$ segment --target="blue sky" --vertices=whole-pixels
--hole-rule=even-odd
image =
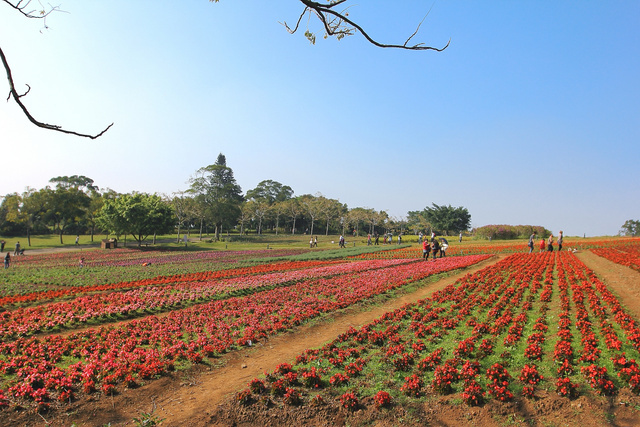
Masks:
[[[433,204],[467,207],[474,227],[492,224],[533,224],[570,235],[615,235],[627,219],[640,219],[640,3],[635,1],[594,2],[545,1],[439,2],[372,0],[352,5],[349,16],[382,42],[403,43],[431,8],[415,40],[441,47],[451,38],[451,45],[444,53],[378,49],[357,35],[339,41],[320,37],[313,46],[301,34],[289,35],[279,22],[294,23],[302,10],[298,0],[263,1],[101,1],[66,0],[47,20],[48,31],[36,20],[27,20],[0,3],[0,41],[19,89],[33,88],[23,100],[38,120],[93,134],[114,121],[114,127],[96,141],[39,129],[30,124],[14,103],[0,102],[1,194],[44,187],[53,176],[80,174],[91,177],[98,186],[122,192],[140,191],[170,194],[187,188],[189,178],[199,168],[213,163],[222,151],[244,192],[270,178],[292,187],[296,195],[321,193],[353,207],[370,207],[400,217]],[[310,29],[321,31],[317,23],[311,20]]]

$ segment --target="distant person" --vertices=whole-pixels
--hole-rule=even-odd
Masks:
[[[545,242],[544,238],[542,239],[541,239],[539,247],[540,248],[540,252],[544,252],[546,248]]]
[[[313,246],[316,247],[317,247],[318,243],[317,237],[318,236],[314,237],[314,241]]]
[[[534,244],[536,237],[536,232],[533,232],[533,234],[531,234],[528,244],[529,249],[529,253],[532,253],[534,248]]]
[[[372,244],[372,238],[370,232],[367,236],[367,246],[371,246]]]
[[[460,232],[459,237],[459,243],[463,242],[462,241],[463,234],[464,233]]]
[[[340,235],[339,242],[339,247],[341,248],[345,248],[345,240],[343,235]]]
[[[7,269],[9,268],[10,264],[11,257],[9,252],[7,252],[6,256],[4,258],[4,268]]]
[[[559,233],[557,241],[558,247],[558,251],[560,251],[562,250],[563,238],[563,231],[559,231]]]
[[[15,247],[14,256],[16,256],[20,254],[20,242],[18,242],[20,241],[16,242]]]
[[[442,256],[446,257],[446,250],[448,249],[449,245],[447,239],[443,237],[441,237],[440,240],[440,258],[444,257]]]
[[[0,252],[4,252],[4,248],[6,243],[4,240],[1,240],[0,243]]]
[[[433,259],[435,260],[437,255],[440,250],[440,246],[438,241],[435,237],[431,239],[431,248],[433,255]]]
[[[422,243],[423,235],[423,234],[420,230],[418,237],[418,243]]]
[[[78,246],[79,244],[79,235],[77,235],[75,239],[75,245]]]
[[[311,237],[310,240],[309,245],[310,243],[310,248],[313,248],[313,237]]]
[[[82,268],[85,266],[84,261],[84,257],[81,257],[79,261],[79,267]]]
[[[551,234],[548,239],[547,249],[549,252],[553,252],[553,234]]]
[[[375,233],[375,236],[374,245],[379,245],[379,234],[377,233]]]
[[[423,259],[428,260],[430,251],[430,245],[427,239],[425,238],[422,244],[423,248]]]
[[[402,236],[400,233],[398,236],[397,243],[398,241],[398,245],[401,245],[402,243]]]

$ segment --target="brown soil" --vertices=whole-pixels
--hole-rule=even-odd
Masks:
[[[74,403],[65,409],[40,416],[24,412],[9,413],[0,421],[0,425],[102,426],[107,425],[116,426],[135,425],[133,419],[146,413],[163,420],[162,426],[293,425],[328,426],[359,425],[449,425],[567,425],[598,426],[608,424],[623,426],[640,425],[640,398],[623,389],[615,397],[581,396],[574,400],[559,397],[551,391],[539,390],[534,400],[519,400],[506,404],[491,401],[480,407],[469,407],[450,397],[434,397],[425,404],[414,407],[398,407],[381,411],[371,409],[373,405],[353,413],[348,413],[334,405],[327,405],[317,409],[306,406],[298,408],[257,408],[254,404],[248,410],[231,402],[234,393],[244,388],[251,379],[273,370],[279,362],[291,362],[305,349],[321,346],[351,326],[359,327],[402,305],[420,300],[443,288],[465,274],[481,269],[498,260],[494,258],[463,270],[411,293],[402,295],[373,307],[348,309],[329,318],[299,328],[293,332],[272,338],[253,347],[230,353],[219,359],[216,367],[199,365],[187,371],[177,372],[134,390],[126,390],[113,397],[97,396],[92,400]],[[595,271],[617,294],[631,313],[640,319],[640,273],[603,259],[589,252],[577,254],[584,263]]]

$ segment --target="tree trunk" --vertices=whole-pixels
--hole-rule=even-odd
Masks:
[[[295,229],[296,219],[294,216],[293,218],[292,231],[292,235],[295,234]]]
[[[177,239],[176,243],[179,243],[180,241],[180,223],[178,223],[177,234]]]
[[[156,238],[157,236],[155,232],[154,231],[153,240],[153,245],[157,244],[156,243]]]
[[[27,236],[28,244],[29,248],[31,246],[30,237],[30,229],[31,228],[27,227]]]
[[[278,233],[279,221],[279,216],[277,216],[276,219],[276,228],[275,232],[276,230],[275,234],[277,237]]]
[[[200,226],[199,237],[200,241],[202,241],[202,235],[203,223],[203,219],[201,218],[200,222]]]
[[[59,237],[60,239],[60,243],[62,246],[63,242],[63,238],[62,236],[63,232],[61,227],[60,229]]]

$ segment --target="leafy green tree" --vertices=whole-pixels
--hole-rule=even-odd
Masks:
[[[245,224],[253,219],[254,211],[254,207],[255,201],[246,201],[241,204],[240,209],[240,214],[238,218],[238,222],[240,223],[240,235],[243,235],[245,233],[244,228]]]
[[[419,231],[430,232],[433,228],[432,224],[427,220],[424,214],[424,211],[409,211],[407,215],[407,227],[415,232],[413,233],[418,233]]]
[[[193,198],[187,196],[185,192],[182,191],[175,193],[171,203],[176,220],[177,228],[177,238],[176,242],[179,243],[181,231],[181,227],[186,224],[187,221],[191,214],[190,209],[193,202]]]
[[[84,216],[91,201],[90,197],[77,187],[71,187],[59,186],[54,190],[47,187],[42,190],[46,201],[45,206],[44,219],[52,225],[54,230],[59,234],[60,244],[63,244],[63,235],[67,228],[81,221]]]
[[[159,196],[142,193],[134,193],[132,194],[123,194],[113,199],[107,199],[102,207],[99,219],[100,224],[111,234],[120,235],[125,234],[131,234],[140,246],[143,240],[154,233],[163,234],[172,231],[174,222],[174,214],[170,205]]]
[[[320,195],[318,199],[320,206],[320,213],[321,217],[325,220],[325,235],[329,235],[329,228],[332,221],[339,218],[347,213],[347,206],[341,203],[335,199],[330,199]]]
[[[243,198],[241,188],[237,183],[234,177],[232,169],[226,165],[226,157],[220,152],[215,164],[201,168],[196,172],[196,176],[190,179],[191,186],[188,191],[193,194],[197,195],[196,199],[203,207],[204,218],[209,220],[215,225],[215,238],[219,241],[219,236],[223,225],[231,226],[235,225],[240,214],[240,208]]]
[[[296,198],[291,198],[291,199],[284,201],[285,209],[292,221],[292,234],[295,234],[296,228],[296,221],[298,217],[302,214],[303,210],[300,201]]]
[[[284,215],[288,210],[288,200],[284,200],[286,201],[276,202],[269,207],[268,214],[273,218],[275,218],[275,234],[278,235],[279,227],[279,221],[280,217]]]
[[[55,183],[57,187],[61,187],[66,189],[71,188],[76,188],[85,191],[97,191],[100,189],[94,185],[94,180],[82,175],[73,175],[71,176],[61,176],[52,178],[48,181],[51,183]]]
[[[467,209],[463,207],[442,206],[432,203],[432,207],[427,207],[421,212],[425,220],[439,233],[447,235],[450,233],[456,234],[462,231],[468,230],[470,226],[471,217]]]
[[[0,205],[0,235],[6,236],[13,235],[20,235],[23,227],[23,218],[21,214],[22,197],[16,193],[12,193],[4,196]]]
[[[302,206],[305,211],[311,219],[310,235],[314,235],[314,227],[315,221],[322,213],[323,206],[322,201],[319,197],[308,194],[299,197],[300,202]]]
[[[263,201],[270,205],[276,202],[281,202],[289,199],[293,196],[294,192],[291,187],[272,180],[262,180],[254,189],[247,191],[245,198],[248,200]]]
[[[633,237],[640,235],[640,221],[636,220],[628,220],[622,225],[620,233],[626,236],[635,236]]]

